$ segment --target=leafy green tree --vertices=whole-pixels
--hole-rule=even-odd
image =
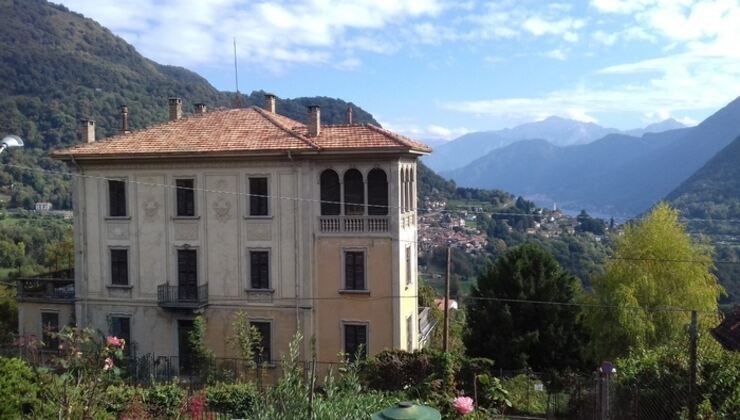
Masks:
[[[578,320],[578,307],[568,304],[577,302],[581,294],[580,285],[576,278],[565,272],[551,255],[536,245],[526,244],[511,249],[493,264],[472,290],[472,301],[467,306],[468,329],[464,340],[469,355],[495,359],[498,367],[505,369],[520,369],[526,367],[541,371],[560,370],[581,366],[585,334]],[[565,305],[518,302],[513,301],[528,301],[561,302]]]
[[[215,373],[215,365],[216,361],[214,352],[206,345],[206,323],[205,319],[202,315],[198,315],[194,320],[192,329],[189,334],[188,339],[192,354],[192,359],[194,370],[199,379],[206,383],[210,381]]]
[[[678,219],[678,213],[666,204],[661,203],[639,222],[626,226],[624,235],[617,239],[614,256],[606,265],[604,274],[595,278],[592,284],[594,292],[593,302],[602,306],[586,311],[586,319],[593,336],[595,356],[604,359],[627,354],[631,350],[669,344],[684,334],[690,315],[689,311],[664,310],[668,308],[683,308],[704,311],[716,311],[717,301],[722,289],[712,272],[713,266],[710,248],[691,239]]]
[[[246,312],[240,310],[234,315],[234,319],[232,323],[233,335],[228,339],[245,365],[250,368],[256,368],[256,361],[258,357],[262,352],[262,346],[261,348],[262,339],[261,335],[254,325],[250,325]]]

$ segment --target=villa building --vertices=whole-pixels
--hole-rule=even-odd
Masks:
[[[319,106],[309,107],[307,125],[275,113],[275,97],[267,94],[264,107],[209,111],[199,103],[194,114],[184,117],[180,98],[169,99],[169,122],[130,132],[127,107],[122,107],[120,133],[105,140],[96,140],[94,121],[81,120],[81,144],[54,153],[54,157],[66,162],[73,173],[75,256],[73,294],[70,280],[50,279],[48,286],[38,286],[44,279],[35,279],[36,295],[19,287],[21,334],[38,334],[71,322],[127,338],[137,354],[172,355],[188,360],[186,337],[197,314],[206,317],[208,345],[219,358],[236,356],[228,341],[235,312],[242,310],[263,335],[264,359],[274,360],[287,351],[288,343],[298,330],[307,338],[315,337],[318,361],[335,362],[339,352],[354,354],[359,347],[372,354],[387,348],[413,350],[422,346],[425,314],[417,305],[416,158],[431,151],[427,146],[373,125],[352,123],[350,109],[346,125],[322,125]],[[310,357],[310,340],[304,340],[303,357]],[[55,293],[60,284],[64,293]]]

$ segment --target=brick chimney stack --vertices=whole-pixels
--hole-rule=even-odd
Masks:
[[[79,122],[79,135],[81,143],[94,143],[96,139],[95,138],[95,121],[91,119],[86,118],[82,118]]]
[[[120,134],[125,134],[130,133],[129,127],[128,114],[128,109],[127,105],[121,105],[120,112],[120,118],[121,124],[119,130]]]
[[[173,97],[169,99],[169,121],[175,121],[180,119],[182,115],[182,98]]]
[[[352,106],[350,105],[348,105],[346,112],[346,123],[350,125],[352,124]]]
[[[264,97],[265,100],[264,105],[264,109],[269,112],[271,113],[275,113],[276,111],[276,96],[273,94],[267,93]]]
[[[196,103],[195,106],[195,114],[201,115],[206,113],[207,109],[206,104],[202,103]]]
[[[310,105],[308,108],[309,117],[308,115],[308,137],[319,137],[321,129],[320,116],[320,107],[317,105]]]

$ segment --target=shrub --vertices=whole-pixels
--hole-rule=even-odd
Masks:
[[[134,387],[121,384],[122,385],[110,385],[105,391],[105,402],[107,405],[107,412],[117,417],[126,410],[134,399],[139,398],[140,400],[141,390]]]
[[[230,384],[218,383],[205,388],[206,405],[209,409],[220,413],[227,414],[233,417],[239,417],[243,418],[248,417],[253,407],[258,396],[257,391],[253,385],[245,383],[241,384]]]
[[[30,366],[22,360],[15,358],[8,358],[0,357],[0,395],[3,395],[3,402],[0,406],[0,418],[15,418],[30,414],[38,402],[37,395],[39,389],[37,384],[34,381],[34,375]]]
[[[153,417],[158,418],[176,418],[180,415],[183,405],[185,397],[185,391],[176,383],[170,384],[158,384],[153,386],[145,391],[143,401],[149,414]]]

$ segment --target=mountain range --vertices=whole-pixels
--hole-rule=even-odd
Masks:
[[[658,133],[647,133],[639,137],[613,133],[587,144],[559,146],[542,139],[520,141],[495,150],[460,168],[441,173],[464,186],[483,188],[499,188],[544,203],[556,202],[567,211],[585,209],[596,213],[630,217],[641,213],[670,193],[740,134],[740,97],[695,127],[675,129]]]
[[[423,158],[424,162],[436,171],[447,171],[460,168],[470,163],[476,159],[495,150],[523,140],[542,139],[556,146],[566,146],[582,144],[586,144],[614,133],[619,133],[638,137],[646,133],[655,133],[684,127],[684,125],[672,118],[658,123],[651,124],[644,128],[629,130],[623,132],[614,128],[606,128],[590,122],[584,122],[552,116],[543,120],[524,124],[511,128],[493,131],[471,132],[434,148],[433,155]]]

